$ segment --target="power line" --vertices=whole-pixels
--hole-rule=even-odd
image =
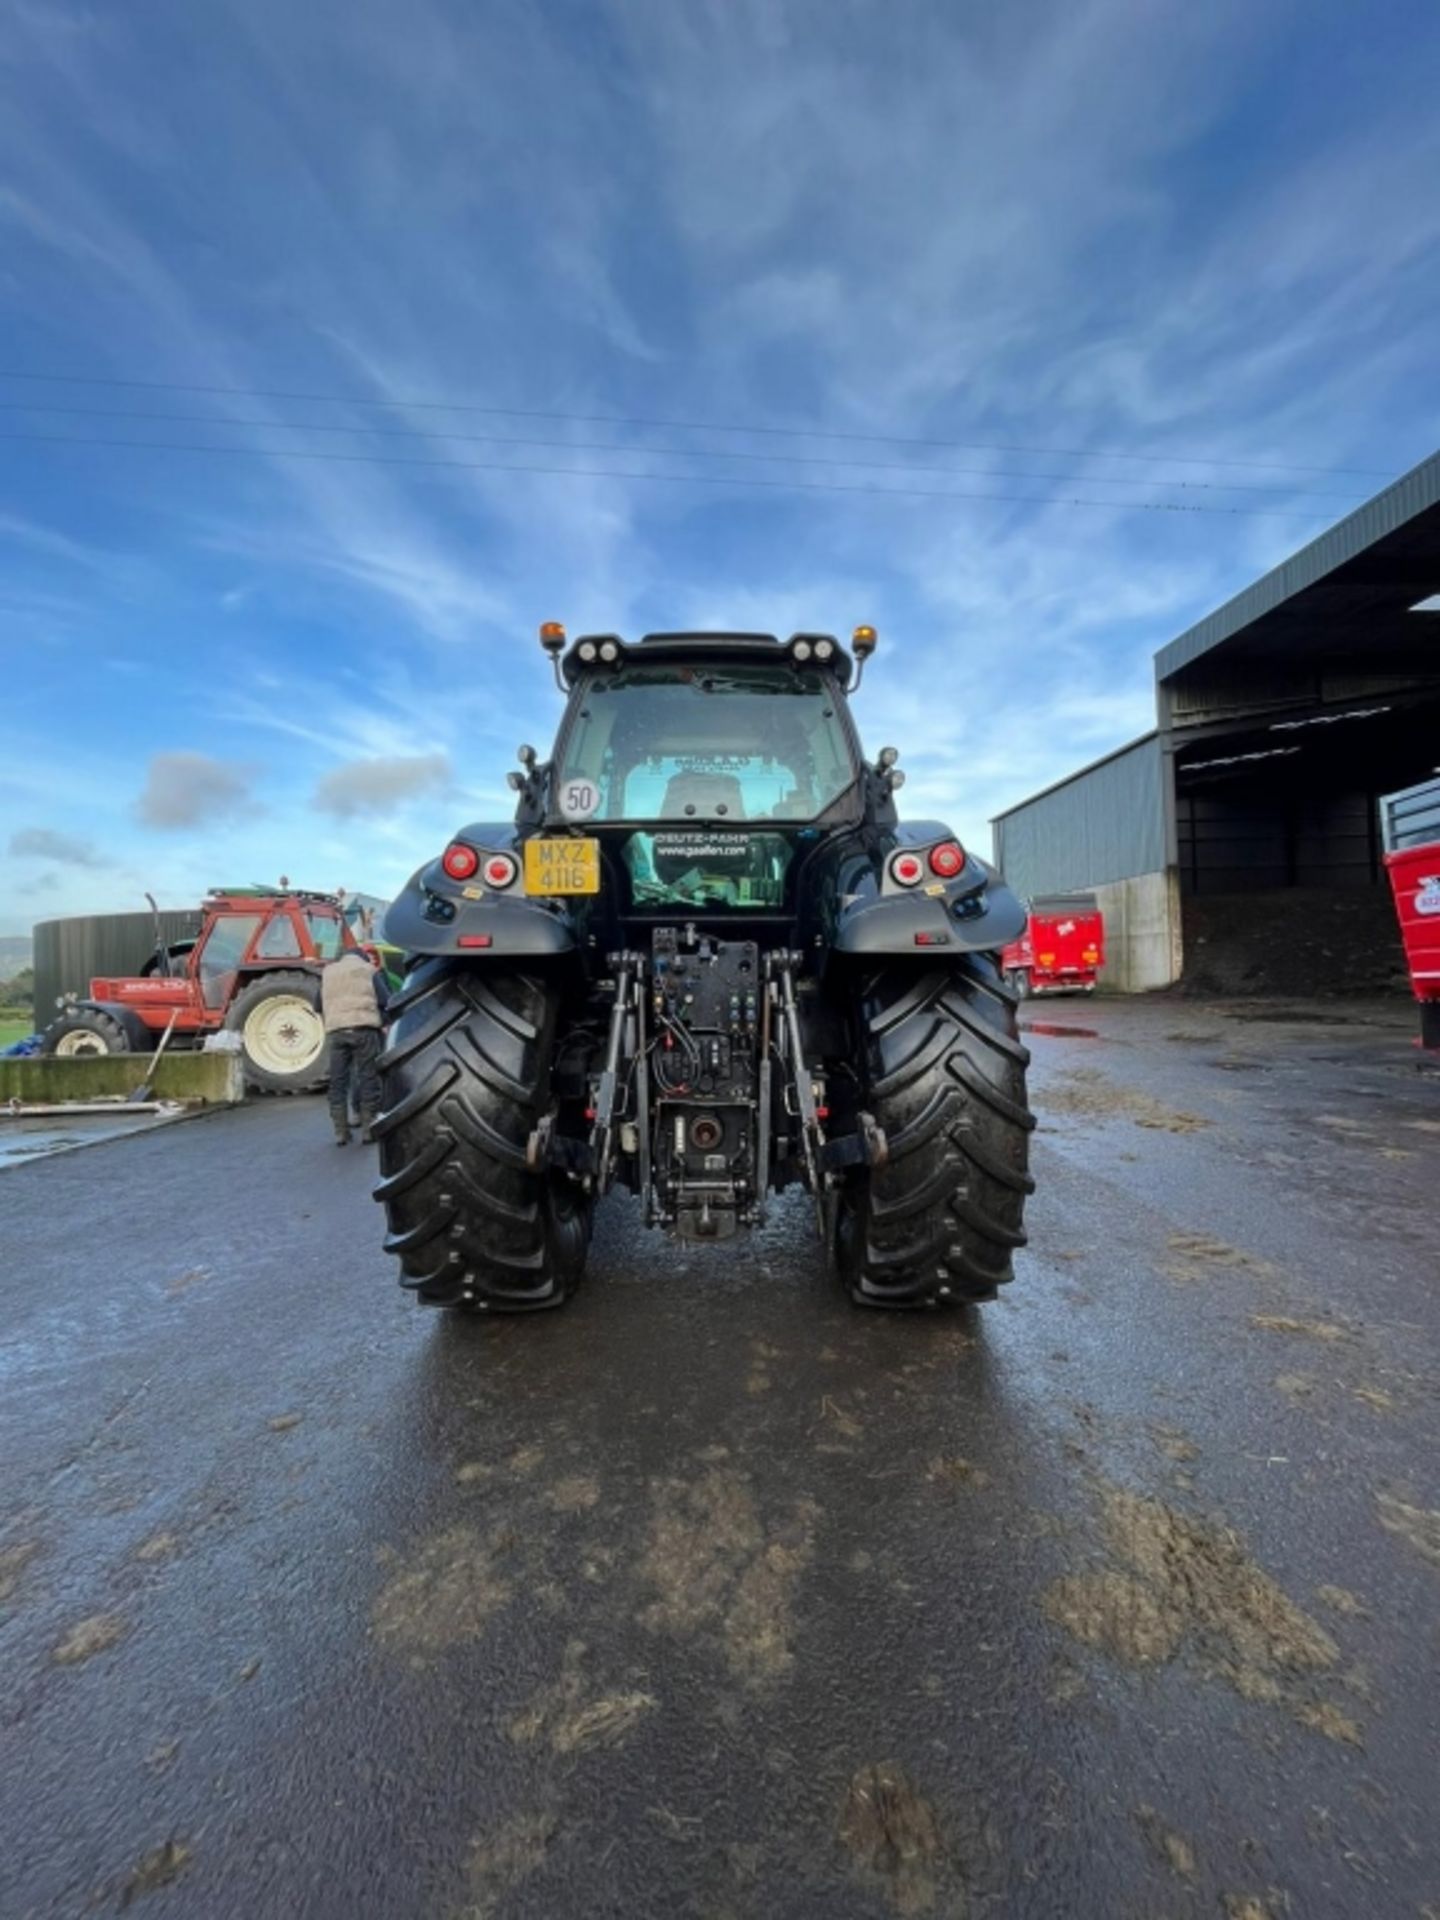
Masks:
[[[67,374],[41,374],[0,367],[0,378],[46,384],[75,385],[417,411],[459,412],[494,417],[678,431],[735,433],[1026,455],[1134,460],[1147,462],[1324,474],[1348,473],[1363,478],[1394,478],[1388,470],[1330,468],[1301,464],[1086,448],[1036,447],[762,424],[701,422],[487,406],[449,401],[372,399],[341,395],[150,380],[126,380]]]
[[[1270,497],[1332,499],[1352,499],[1355,490],[1317,490],[1189,480],[1168,480],[1160,476],[1114,477],[1024,470],[1018,472],[981,468],[955,468],[857,460],[847,458],[700,448],[657,448],[564,439],[559,440],[386,427],[359,427],[321,422],[227,419],[207,415],[106,408],[55,407],[27,402],[0,402],[0,413],[39,413],[58,416],[200,425],[219,429],[312,432],[552,450],[632,454],[690,460],[713,459],[904,474],[957,475],[1023,481],[1075,482],[1113,486],[1157,486],[1195,490],[1250,493]]]
[[[654,482],[675,486],[695,486],[990,501],[1037,506],[1089,507],[1128,512],[1134,511],[1314,520],[1318,515],[1248,507],[1220,507],[1185,503],[1100,500],[1072,496],[1014,495],[991,492],[759,478],[751,476],[698,476],[532,464],[445,460],[413,456],[390,456],[136,440],[0,433],[0,442],[38,444],[62,447],[97,448],[408,467]]]

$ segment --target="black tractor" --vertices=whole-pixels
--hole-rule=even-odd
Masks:
[[[638,1196],[646,1223],[691,1242],[719,1242],[764,1221],[773,1194],[797,1186],[809,1193],[826,1258],[858,1304],[917,1309],[988,1301],[1011,1276],[1029,1192],[1027,1058],[997,954],[1023,930],[1024,910],[994,872],[938,821],[899,822],[897,752],[865,762],[847,698],[877,642],[872,628],[856,628],[851,653],[827,635],[679,634],[586,637],[567,647],[563,627],[540,629],[567,703],[551,760],[520,748],[515,821],[469,825],[413,877],[387,914],[386,938],[409,956],[384,1055],[379,1188],[403,1282],[426,1303],[466,1310],[527,1310],[563,1304],[584,1268],[596,1202],[618,1182]]]

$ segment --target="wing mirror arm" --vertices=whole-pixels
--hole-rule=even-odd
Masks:
[[[549,769],[549,763],[541,764],[534,746],[523,744],[516,751],[523,771],[512,770],[507,776],[507,783],[518,796],[517,813],[527,813],[538,819],[542,810],[542,790],[544,779]]]

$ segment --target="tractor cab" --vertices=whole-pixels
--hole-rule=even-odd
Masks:
[[[828,829],[863,818],[865,765],[842,691],[850,659],[828,638],[798,636],[785,646],[767,635],[706,636],[652,635],[635,646],[620,645],[617,661],[590,664],[576,652],[566,664],[571,697],[541,801],[543,833],[591,836],[614,867],[621,918],[687,913],[793,918],[797,853],[817,840],[820,822]]]

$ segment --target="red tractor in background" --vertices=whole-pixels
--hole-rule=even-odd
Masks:
[[[41,1052],[56,1055],[151,1051],[167,1032],[170,1046],[200,1047],[208,1034],[224,1030],[238,1035],[247,1084],[266,1092],[306,1092],[325,1086],[329,1051],[320,1009],[320,972],[325,962],[357,944],[335,896],[314,892],[218,887],[204,901],[202,927],[192,944],[158,946],[138,976],[91,979],[88,998],[69,1003],[41,1036]]]
[[[1027,926],[1020,937],[1003,948],[1002,965],[1009,983],[1022,997],[1036,992],[1094,991],[1099,968],[1104,964],[1104,923],[1098,901],[1092,893],[1063,896],[1040,896],[1029,901]]]

